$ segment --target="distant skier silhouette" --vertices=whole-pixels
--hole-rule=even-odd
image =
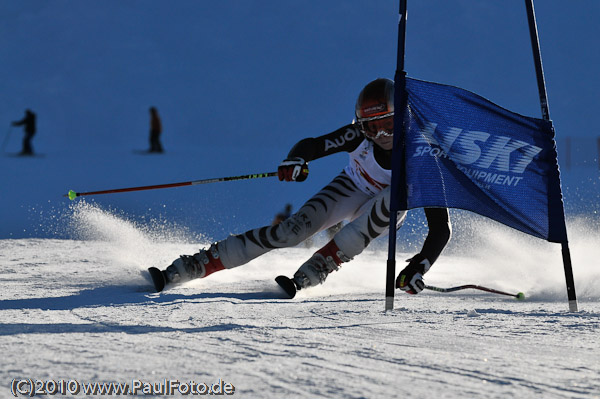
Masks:
[[[12,126],[24,126],[24,131],[25,135],[23,141],[23,145],[21,153],[18,155],[33,155],[33,151],[31,141],[36,132],[36,114],[31,111],[30,109],[26,109],[24,118],[21,120],[12,122]]]
[[[290,217],[292,213],[292,205],[288,203],[289,204],[286,204],[284,209],[283,211],[276,214],[271,224],[273,226],[278,224],[282,222]]]
[[[160,141],[160,136],[162,132],[162,124],[156,108],[154,107],[149,108],[150,114],[150,147],[149,152],[154,153],[162,153],[163,149],[162,145]]]

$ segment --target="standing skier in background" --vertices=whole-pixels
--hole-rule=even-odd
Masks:
[[[160,141],[160,136],[162,132],[162,124],[157,110],[154,106],[149,109],[150,115],[150,148],[149,152],[156,153],[162,153],[163,149],[162,145]]]
[[[326,245],[314,253],[295,273],[292,279],[296,291],[323,283],[329,274],[362,252],[372,240],[387,232],[389,223],[391,167],[391,159],[393,143],[394,82],[388,79],[376,79],[363,88],[356,103],[356,122],[320,137],[303,139],[295,145],[278,168],[279,180],[302,182],[308,177],[308,162],[339,152],[349,152],[349,164],[326,186],[309,200],[293,215],[279,224],[250,230],[243,234],[228,237],[193,255],[184,255],[174,261],[163,273],[167,283],[176,283],[205,277],[217,271],[241,266],[273,249],[295,246],[315,234],[345,220],[349,221]],[[451,229],[447,208],[425,208],[429,231],[421,251],[412,257],[397,278],[396,287],[410,294],[417,294],[424,288],[423,275],[428,271],[450,239]],[[398,211],[398,229],[406,218],[406,211]]]
[[[33,151],[31,141],[36,132],[36,114],[31,111],[30,109],[26,109],[24,118],[21,120],[12,122],[12,126],[24,126],[24,131],[25,135],[23,139],[23,144],[21,153],[18,155],[33,155]]]

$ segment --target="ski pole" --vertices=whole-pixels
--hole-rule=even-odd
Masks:
[[[424,288],[430,290],[438,292],[447,293],[465,289],[475,289],[492,293],[514,297],[520,300],[525,299],[525,295],[521,292],[514,294],[501,291],[494,289],[481,286],[477,285],[467,284],[469,285],[465,285],[449,288],[442,288],[433,286],[425,285]]]
[[[10,136],[10,134],[12,130],[12,126],[9,126],[7,133],[4,140],[2,144],[2,152],[4,152]]]
[[[135,187],[86,192],[79,193],[69,189],[69,193],[63,196],[68,198],[73,201],[75,198],[80,196],[104,194],[127,192],[157,189],[178,187],[212,183],[218,182],[231,181],[244,180],[277,176],[278,172],[271,172],[267,173],[262,173],[228,177],[204,179],[200,180],[166,184]]]

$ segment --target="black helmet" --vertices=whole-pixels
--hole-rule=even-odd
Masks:
[[[356,120],[364,134],[371,138],[376,137],[380,134],[390,135],[394,132],[371,132],[374,136],[369,135],[368,122],[376,121],[394,116],[394,81],[384,78],[378,78],[365,86],[360,93],[357,100],[355,110]]]
[[[392,80],[384,78],[378,78],[365,86],[360,93],[357,100],[355,112],[357,121],[360,121],[369,118],[392,116],[394,112],[394,83]]]

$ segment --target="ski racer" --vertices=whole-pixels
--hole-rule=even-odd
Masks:
[[[388,79],[379,78],[366,85],[359,94],[355,109],[356,123],[349,124],[321,137],[303,139],[292,148],[287,157],[278,167],[278,180],[301,182],[308,177],[308,162],[339,152],[349,152],[349,164],[331,182],[309,200],[293,215],[277,225],[257,228],[238,235],[232,235],[193,255],[182,255],[163,271],[167,283],[176,283],[198,278],[204,278],[217,271],[238,267],[272,250],[295,246],[315,234],[345,220],[349,221],[326,245],[314,253],[298,270],[292,278],[296,291],[323,283],[330,273],[362,252],[372,240],[387,232],[389,222],[391,167],[391,157],[393,144],[394,82]],[[425,208],[425,213],[429,229],[421,251],[408,260],[408,265],[400,272],[396,281],[396,287],[410,294],[418,294],[424,287],[423,276],[439,256],[451,237],[451,226],[447,208]],[[406,211],[398,211],[398,229],[406,218]]]

